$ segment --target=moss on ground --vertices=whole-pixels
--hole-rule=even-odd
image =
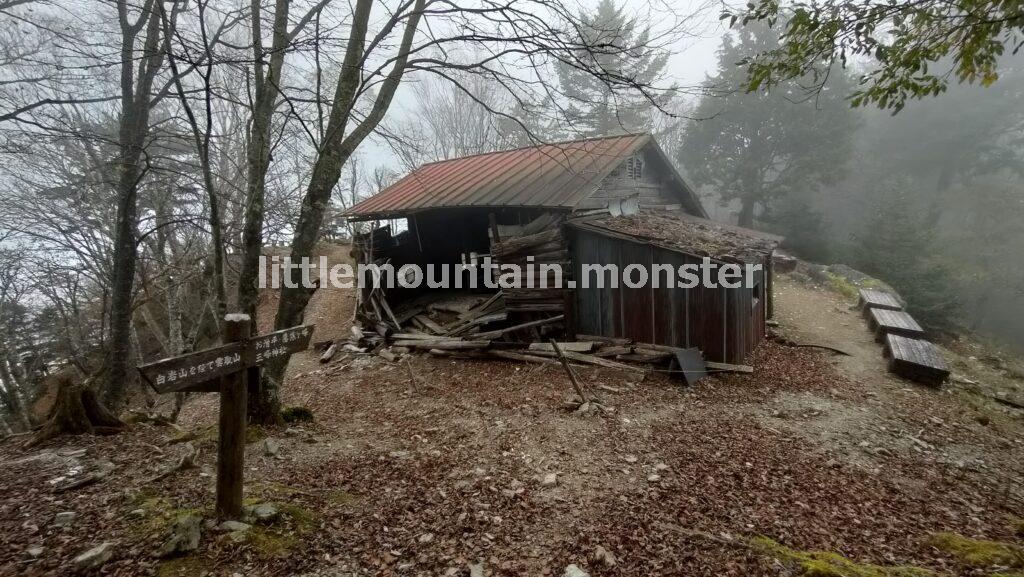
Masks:
[[[825,271],[830,283],[832,289],[846,297],[852,299],[859,299],[859,288],[844,277],[836,274],[829,271]]]
[[[300,406],[284,408],[281,412],[281,416],[286,423],[311,422],[314,420],[314,414],[310,409]]]
[[[321,518],[317,512],[295,504],[278,502],[265,502],[275,507],[280,514],[276,520],[253,525],[241,535],[229,534],[224,536],[231,539],[241,537],[236,543],[250,547],[253,554],[260,558],[267,559],[288,557],[301,543],[301,538],[319,527]],[[262,501],[246,500],[246,505],[256,505]]]
[[[209,561],[201,556],[189,555],[191,556],[180,557],[161,562],[157,568],[157,577],[194,577],[198,575],[202,575],[209,572]]]
[[[928,544],[954,558],[962,564],[974,568],[983,568],[998,567],[1016,569],[1024,568],[1024,549],[1014,544],[990,540],[973,539],[954,533],[945,532],[932,534],[928,540]]]
[[[1018,537],[1024,538],[1024,518],[1019,517],[1015,516],[1011,516],[1009,519],[1010,526]]]
[[[766,537],[753,537],[748,542],[755,550],[798,568],[802,577],[937,577],[937,573],[923,568],[904,566],[885,566],[857,563],[836,553],[824,551],[801,551],[792,549]]]
[[[328,502],[337,505],[349,505],[355,502],[358,498],[358,496],[347,491],[341,490],[334,491],[330,491],[326,495]]]
[[[131,523],[130,530],[134,533],[141,536],[151,536],[165,533],[170,525],[182,517],[193,515],[203,517],[205,512],[196,508],[178,508],[168,499],[147,488],[142,490],[127,503],[127,513],[140,510],[142,511],[141,517]]]

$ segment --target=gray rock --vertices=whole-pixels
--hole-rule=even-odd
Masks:
[[[35,546],[25,549],[26,554],[33,558],[39,558],[45,552],[45,548],[41,546]]]
[[[564,569],[563,577],[589,577],[588,573],[576,565],[574,564],[570,564]]]
[[[473,564],[469,564],[469,569],[470,577],[484,577],[485,575],[484,567],[483,563],[477,563]]]
[[[100,545],[86,551],[74,558],[73,562],[79,569],[91,569],[99,567],[109,561],[113,554],[113,548],[114,544],[110,542],[105,542]]]
[[[418,542],[422,544],[428,544],[434,540],[434,534],[429,532],[423,534],[418,537]]]
[[[658,482],[661,480],[661,476],[655,473],[651,473],[647,478],[648,481],[653,483],[654,482]]]
[[[234,531],[228,534],[228,538],[235,543],[243,543],[247,541],[249,536],[248,531]]]
[[[558,481],[556,473],[548,473],[542,477],[540,482],[542,486],[547,487],[553,487],[557,485]]]
[[[598,545],[591,557],[591,561],[596,564],[603,565],[610,568],[615,567],[617,563],[617,561],[613,554],[602,546]]]
[[[186,515],[176,519],[168,537],[158,550],[157,556],[164,557],[191,552],[198,548],[201,535],[201,529],[202,519],[195,515]]]
[[[243,532],[250,529],[251,525],[239,521],[230,520],[222,522],[218,527],[219,530],[225,532]]]
[[[66,511],[57,513],[54,518],[53,525],[57,527],[68,527],[72,525],[77,516],[77,513],[70,511]]]
[[[265,455],[268,456],[274,457],[278,456],[280,451],[280,447],[279,443],[275,440],[271,438],[265,438],[262,442],[262,448]]]
[[[269,522],[277,519],[280,513],[275,506],[269,503],[262,503],[252,507],[250,514],[253,519],[262,522]]]

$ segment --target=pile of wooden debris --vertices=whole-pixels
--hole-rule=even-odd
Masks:
[[[698,350],[635,342],[629,339],[577,334],[571,341],[554,342],[548,336],[561,333],[564,315],[556,314],[513,325],[501,326],[507,319],[502,291],[491,295],[450,294],[442,297],[435,294],[415,300],[400,310],[391,310],[382,294],[372,292],[369,298],[383,315],[369,322],[364,318],[363,328],[353,325],[347,342],[320,343],[326,349],[320,360],[327,363],[340,350],[355,353],[378,355],[390,361],[415,352],[444,357],[470,359],[501,359],[521,362],[599,367],[641,374],[654,370],[678,372],[691,383],[710,371],[752,372],[752,367],[704,361]]]

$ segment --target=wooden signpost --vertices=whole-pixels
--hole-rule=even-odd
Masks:
[[[241,314],[230,314],[225,317],[223,345],[177,357],[165,359],[138,367],[143,378],[159,393],[188,392],[220,392],[220,400],[216,513],[222,518],[233,519],[240,518],[242,507],[243,475],[247,404],[247,379],[259,379],[259,366],[268,361],[285,357],[308,348],[313,329],[313,325],[303,325],[252,337],[249,316]]]

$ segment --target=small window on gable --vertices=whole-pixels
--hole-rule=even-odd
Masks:
[[[635,180],[641,180],[643,177],[643,160],[637,156],[632,156],[626,160],[625,167],[626,177]]]

